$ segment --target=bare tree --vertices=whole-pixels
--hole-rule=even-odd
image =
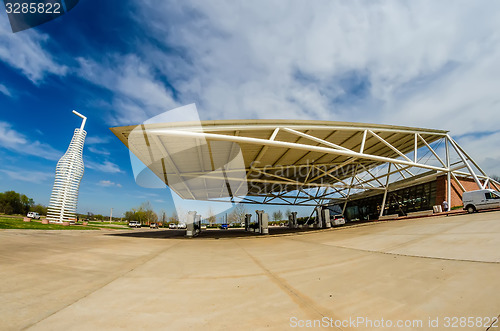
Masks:
[[[175,210],[172,214],[172,216],[168,217],[169,222],[171,223],[178,224],[179,220],[178,216]]]
[[[160,212],[160,216],[159,220],[162,224],[162,225],[166,223],[168,219],[167,215],[165,211],[165,210],[162,209]]]
[[[245,215],[247,214],[247,210],[245,206],[242,204],[237,204],[236,206],[229,215],[228,218],[229,223],[243,223],[245,219]]]
[[[157,214],[154,211],[152,205],[149,201],[145,201],[147,202],[142,203],[140,207],[139,208],[140,210],[141,208],[144,213],[144,217],[146,222],[149,223],[153,222],[157,222],[158,218]]]
[[[210,227],[211,226],[215,224],[216,222],[216,217],[211,207],[209,207],[208,214],[208,218],[207,218],[209,222]]]
[[[129,220],[134,220],[140,222],[141,224],[155,222],[158,220],[158,216],[154,211],[152,206],[150,202],[146,201],[136,208],[133,208],[129,211],[125,212],[125,218]],[[95,215],[95,218],[99,219],[99,216],[102,218],[101,215]]]
[[[282,219],[283,215],[281,211],[279,210],[274,212],[273,212],[272,216],[275,222],[276,221],[280,221]]]

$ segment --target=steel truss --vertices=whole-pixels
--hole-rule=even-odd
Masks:
[[[321,125],[321,131],[329,130],[333,133],[341,131],[349,133],[345,144],[329,141],[330,135],[323,137],[315,134],[315,126],[284,124],[279,125],[245,125],[203,126],[201,131],[198,127],[147,128],[146,133],[150,137],[149,143],[163,149],[160,139],[182,138],[204,140],[208,142],[221,141],[260,148],[259,152],[247,162],[244,169],[226,169],[219,176],[204,177],[207,170],[202,168],[197,171],[181,171],[177,169],[176,175],[183,179],[189,197],[196,197],[188,183],[191,178],[216,179],[246,184],[250,187],[247,196],[227,196],[209,200],[218,201],[232,201],[236,197],[243,203],[258,204],[313,206],[321,205],[331,201],[344,203],[344,209],[353,195],[365,192],[379,192],[384,194],[381,215],[384,210],[387,194],[391,189],[391,184],[401,179],[407,181],[420,180],[422,175],[416,172],[427,171],[428,176],[447,175],[447,201],[451,201],[451,183],[453,179],[464,192],[465,190],[458,177],[465,177],[473,179],[479,188],[493,187],[498,189],[500,184],[488,176],[455,140],[445,131],[418,129],[414,128],[341,125]],[[283,151],[282,155],[276,160],[264,164],[260,162],[269,154],[270,149]],[[253,132],[264,129],[271,134],[266,138],[251,136],[248,132]],[[280,159],[297,152],[297,161],[284,164]],[[243,170],[247,173],[245,177],[236,175]],[[320,155],[309,160],[308,154]],[[459,159],[451,165],[452,156]],[[444,141],[444,149],[436,146]],[[297,170],[303,171],[299,175],[295,174]]]

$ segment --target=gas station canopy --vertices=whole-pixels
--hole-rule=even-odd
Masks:
[[[487,178],[486,174],[477,177],[468,162],[476,164],[444,130],[427,129],[385,125],[324,121],[287,120],[219,120],[215,121],[158,123],[110,128],[113,132],[143,164],[183,199],[226,201],[238,201],[248,203],[290,204],[299,205],[317,205],[332,199],[347,199],[351,193],[369,190],[386,190],[389,176],[397,174],[405,178],[414,176],[412,169],[428,170],[439,173],[464,175],[474,177],[479,184],[479,178]],[[441,158],[431,145],[440,140],[446,143],[446,155]],[[459,165],[449,163],[449,145],[453,148],[462,161]],[[427,154],[433,155],[434,163],[421,160],[424,148]],[[381,174],[373,170],[383,165],[387,165],[385,172]],[[459,172],[464,168],[469,169],[467,173]]]

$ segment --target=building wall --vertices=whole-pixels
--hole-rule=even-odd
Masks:
[[[386,202],[384,208],[384,215],[393,214],[397,214],[401,216],[407,215],[409,212],[413,212],[432,209],[432,206],[436,204],[436,194],[437,188],[436,183],[433,179],[432,181],[388,192]],[[383,193],[370,197],[354,200],[350,200],[347,205],[344,215],[348,220],[358,219],[363,220],[369,220],[378,219],[383,199]],[[330,207],[334,208],[340,208],[341,211],[344,204]]]
[[[436,204],[442,204],[442,202],[446,200],[447,194],[447,176],[443,175],[438,177],[436,181],[437,183]],[[451,180],[451,201],[450,206],[451,208],[459,206],[462,206],[462,190],[460,187],[452,177]],[[473,178],[469,178],[461,177],[457,177],[457,178],[467,191],[470,191],[479,189]]]
[[[410,212],[432,209],[432,205],[441,205],[447,198],[447,176],[443,175],[429,182],[389,192],[387,197],[384,214],[398,214],[402,216]],[[347,205],[344,215],[349,221],[355,218],[367,220],[372,219],[377,219],[382,205],[383,194],[379,194],[371,197],[355,200],[350,200]],[[451,208],[462,206],[462,190],[452,176],[451,181]],[[473,179],[464,177],[456,177],[467,191],[477,190],[478,186]],[[337,210],[342,210],[343,204],[340,205],[330,206],[330,208],[337,208],[335,213],[341,213]]]

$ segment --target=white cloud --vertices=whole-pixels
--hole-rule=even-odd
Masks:
[[[173,99],[171,92],[165,87],[163,83],[155,78],[152,72],[152,68],[140,58],[135,55],[120,56],[116,55],[104,60],[104,63],[99,63],[89,60],[81,58],[77,59],[80,65],[78,72],[82,77],[95,84],[110,90],[114,92],[113,106],[116,110],[115,114],[108,119],[113,125],[134,124],[139,123],[161,112],[174,108],[177,104]]]
[[[500,69],[500,3],[488,1],[444,1],[392,2],[340,1],[286,2],[281,1],[217,2],[182,1],[175,4],[146,0],[137,5],[136,18],[155,39],[150,45],[141,40],[143,53],[141,58],[170,80],[175,87],[180,104],[197,102],[202,119],[267,118],[315,119],[383,123],[449,129],[452,135],[497,130],[500,99],[498,92]],[[139,106],[128,110],[134,120],[142,111]],[[496,149],[496,142],[484,141],[486,149]],[[164,52],[165,47],[175,51]]]
[[[27,140],[26,139],[23,135],[12,129],[11,125],[5,122],[0,122],[0,144],[3,146],[12,145],[27,144]]]
[[[500,140],[500,131],[496,131],[478,136],[476,135],[468,135],[457,139],[458,142],[464,149],[481,167],[489,176],[495,175],[500,176],[500,151],[497,147],[492,148],[492,146],[497,145]]]
[[[491,126],[490,121],[483,119],[477,121],[472,113],[463,110],[468,106],[491,115],[496,111],[495,104],[499,99],[493,88],[500,65],[500,36],[494,32],[500,28],[499,4],[490,2],[460,3],[438,2],[392,2],[388,3],[356,1],[343,2],[317,1],[310,3],[270,1],[201,3],[189,0],[175,5],[144,0],[137,8],[138,18],[163,45],[180,51],[181,57],[160,51],[154,45],[144,46],[144,61],[155,66],[167,77],[174,79],[182,104],[197,100],[205,118],[299,118],[378,122],[435,127],[445,125],[457,134],[468,133],[477,122]],[[357,91],[351,80],[357,76],[366,84],[365,91]],[[134,115],[138,110],[130,110]]]
[[[14,171],[5,169],[0,169],[0,172],[2,172],[9,176],[11,179],[33,183],[40,183],[45,182],[50,179],[53,179],[55,175],[54,173],[37,171],[24,170],[20,169]]]
[[[5,85],[1,84],[0,85],[0,93],[4,94],[5,95],[11,97],[9,96],[13,96],[12,95],[10,91]]]
[[[80,58],[77,73],[85,79],[114,93],[111,103],[114,111],[107,120],[112,125],[135,124],[179,105],[196,102],[202,119],[274,118],[309,119],[383,123],[448,129],[455,136],[476,132],[497,130],[500,96],[497,89],[500,70],[500,2],[484,1],[454,1],[382,2],[317,0],[312,2],[254,1],[246,2],[198,1],[188,0],[174,3],[145,0],[137,3],[133,16],[151,38],[138,40],[135,54],[113,54],[97,60]],[[496,143],[485,141],[485,148],[494,149]]]
[[[113,182],[109,180],[102,180],[100,181],[99,181],[98,185],[106,187],[111,187],[115,186],[121,188],[122,186],[121,184]]]
[[[50,160],[57,160],[61,157],[63,153],[55,149],[51,146],[45,143],[38,141],[29,141],[25,135],[12,128],[12,126],[8,123],[0,121],[0,148],[4,148],[17,153],[31,155]]]
[[[12,33],[6,15],[0,15],[0,60],[12,67],[19,70],[29,79],[36,84],[40,83],[48,74],[65,75],[67,71],[67,67],[58,63],[49,52],[44,49],[44,45],[49,37],[45,34],[40,33],[34,29],[27,30],[20,33]]]
[[[94,136],[92,136],[88,137],[88,135],[85,141],[85,144],[88,145],[104,144],[109,142],[111,140],[110,137]]]
[[[105,161],[102,163],[86,160],[85,162],[84,160],[85,167],[95,170],[108,173],[121,173],[124,172],[120,169],[118,165],[109,161]]]
[[[89,148],[88,146],[88,150],[93,153],[103,155],[110,155],[110,152],[106,150],[100,149],[90,146]]]

